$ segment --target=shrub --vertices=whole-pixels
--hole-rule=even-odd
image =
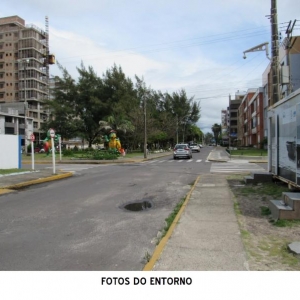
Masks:
[[[119,155],[117,155],[119,154],[115,152],[103,151],[95,151],[93,152],[92,153],[92,158],[96,160],[110,160],[117,159]]]
[[[62,152],[63,156],[73,156],[73,151],[68,149],[64,149]]]

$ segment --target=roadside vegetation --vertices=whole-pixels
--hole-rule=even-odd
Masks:
[[[262,183],[245,185],[243,179],[243,175],[236,175],[234,176],[228,176],[227,180],[234,195],[234,209],[236,213],[240,229],[241,235],[248,257],[248,261],[250,270],[278,270],[276,271],[300,270],[300,261],[298,257],[288,251],[288,244],[299,240],[300,220],[274,220],[268,205],[268,201],[274,199],[282,199],[282,193],[290,191],[284,182]]]
[[[180,132],[188,140],[202,140],[203,134],[196,124],[200,118],[200,105],[198,101],[194,101],[194,97],[188,97],[184,89],[172,93],[157,91],[147,86],[144,79],[135,76],[134,81],[125,75],[121,67],[114,65],[99,77],[91,66],[86,68],[83,63],[77,68],[78,74],[78,80],[74,79],[62,65],[58,64],[62,75],[55,77],[55,88],[51,91],[53,98],[45,103],[51,114],[50,118],[43,123],[42,130],[46,133],[49,128],[54,128],[57,133],[61,135],[63,141],[77,137],[88,144],[89,148],[96,144],[103,144],[106,140],[105,136],[109,135],[110,130],[115,130],[123,148],[132,150],[143,149],[144,140],[144,128],[147,128],[147,141],[149,148],[168,147],[176,143],[177,133]]]

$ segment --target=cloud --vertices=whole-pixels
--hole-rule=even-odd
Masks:
[[[221,110],[227,107],[229,93],[234,97],[235,91],[258,87],[262,84],[262,75],[269,62],[264,52],[250,53],[244,61],[242,52],[263,42],[271,42],[271,24],[267,16],[270,12],[271,0],[242,1],[238,0],[213,0],[209,1],[189,0],[184,1],[170,0],[154,0],[150,1],[132,0],[88,0],[75,2],[70,0],[54,0],[50,3],[37,0],[10,0],[1,4],[1,16],[19,15],[29,23],[45,28],[44,17],[49,16],[50,48],[58,60],[75,79],[78,75],[76,68],[83,62],[85,66],[92,66],[99,76],[115,64],[120,65],[126,75],[132,78],[136,75],[144,78],[146,85],[156,90],[172,92],[184,88],[187,92],[188,97],[194,96],[195,101],[200,101],[201,109],[201,118],[198,123],[201,129],[210,131],[212,124],[221,122]],[[300,0],[277,0],[278,23],[284,38],[286,27],[289,21],[299,18]],[[51,66],[50,73],[54,75],[60,75],[57,66]]]

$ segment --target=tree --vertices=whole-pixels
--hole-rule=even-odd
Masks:
[[[45,101],[45,107],[49,109],[50,114],[48,120],[42,124],[41,129],[45,132],[47,132],[49,128],[53,128],[64,138],[71,138],[77,135],[79,122],[78,118],[76,118],[75,99],[78,95],[77,91],[77,87],[75,81],[66,70],[60,64],[59,67],[62,72],[62,77],[55,77],[55,84],[56,88],[52,92],[55,99],[51,100]]]
[[[211,144],[211,142],[213,138],[213,134],[209,132],[204,135],[205,143],[206,144]]]
[[[217,124],[216,122],[211,128],[213,132],[214,137],[216,144],[218,144],[219,138],[221,131],[221,127],[222,129],[221,125]]]
[[[144,80],[135,75],[135,83],[124,74],[121,67],[114,66],[103,74],[101,79],[91,67],[86,68],[83,64],[77,69],[79,76],[77,83],[63,67],[59,66],[62,72],[62,77],[56,77],[56,86],[53,92],[53,99],[47,103],[53,115],[44,126],[45,132],[51,127],[61,134],[63,138],[81,137],[87,140],[90,148],[95,140],[99,140],[104,133],[108,131],[108,127],[117,131],[118,137],[126,139],[127,146],[131,145],[134,148],[144,143],[147,136],[151,142],[166,146],[174,143],[179,130],[183,133],[183,137],[196,135],[192,126],[200,119],[200,105],[187,96],[185,90],[181,90],[172,94],[155,91],[145,85]]]

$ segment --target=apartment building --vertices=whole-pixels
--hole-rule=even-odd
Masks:
[[[240,146],[252,146],[256,148],[261,148],[264,137],[264,103],[263,99],[264,95],[264,88],[258,88],[248,89],[246,94],[243,99],[238,109],[238,140]]]
[[[231,95],[229,95],[229,99],[228,114],[229,114],[228,119],[228,130],[229,146],[237,146],[238,142],[238,110],[241,103],[246,93],[247,92],[243,92],[237,91],[235,95],[235,98],[231,98]]]
[[[23,108],[19,107],[18,112],[24,115],[29,119],[33,118],[33,131],[36,136],[41,135],[41,124],[47,117],[47,112],[44,108],[43,102],[49,98],[49,64],[54,63],[54,55],[49,55],[48,38],[48,33],[34,25],[25,24],[25,20],[16,15],[8,17],[0,18],[0,103],[2,107],[13,108],[14,103],[23,103]],[[25,144],[25,135],[22,138],[22,144]],[[47,28],[47,18],[46,20],[46,30]]]
[[[300,88],[300,39],[299,35],[294,37],[284,39],[279,49],[279,53],[280,67],[279,66],[280,84],[281,98],[283,98]]]

